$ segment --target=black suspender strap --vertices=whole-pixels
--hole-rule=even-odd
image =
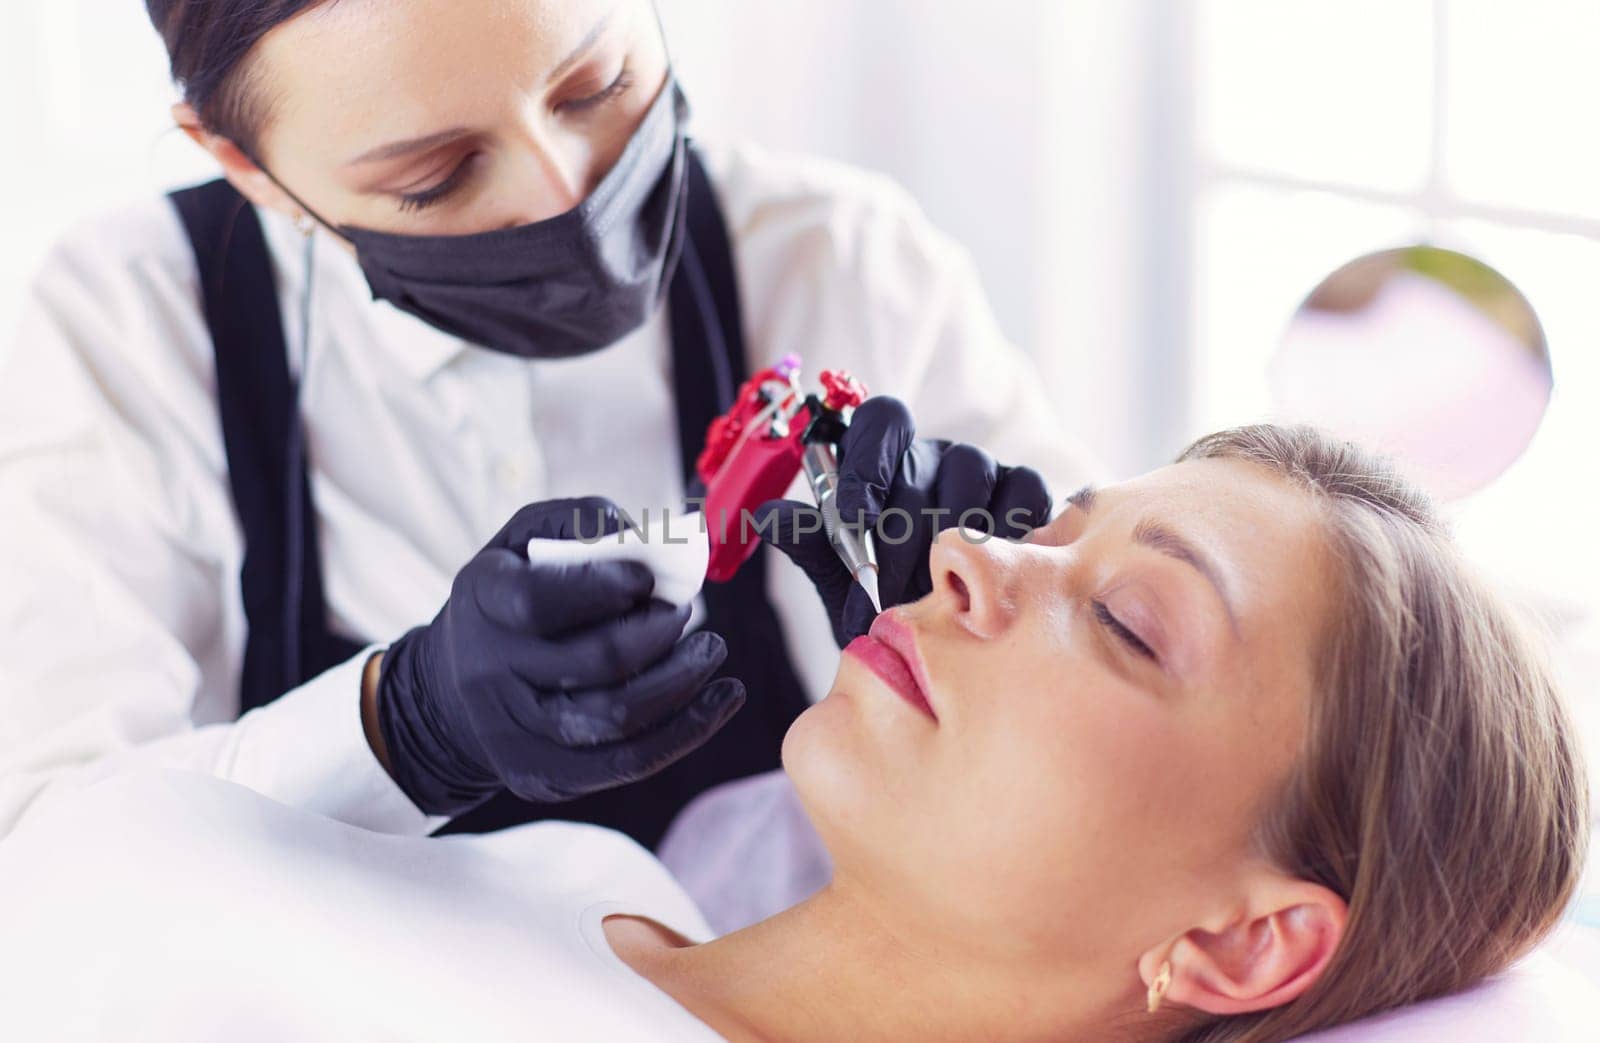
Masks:
[[[171,195],[196,256],[204,316],[214,344],[217,396],[233,501],[245,536],[240,588],[249,629],[241,681],[241,713],[264,704],[356,653],[361,645],[328,632],[315,516],[305,467],[293,445],[300,423],[270,258],[255,210],[225,181],[219,180]],[[291,518],[290,504],[301,507]]]

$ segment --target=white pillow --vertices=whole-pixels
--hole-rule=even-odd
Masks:
[[[1376,1017],[1300,1038],[1301,1043],[1495,1043],[1593,1043],[1600,1035],[1600,961],[1581,959],[1573,953],[1573,942],[1558,939],[1541,947],[1505,972],[1462,993],[1405,1007]],[[1565,931],[1590,938],[1580,944],[1600,955],[1600,931],[1570,925]]]

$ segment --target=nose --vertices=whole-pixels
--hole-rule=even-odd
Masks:
[[[1021,554],[1017,545],[968,529],[950,528],[938,535],[929,554],[933,593],[950,601],[957,623],[976,636],[986,639],[998,638],[1013,622],[1017,613],[1016,585],[1020,574]]]
[[[518,151],[516,179],[523,186],[509,212],[502,216],[502,226],[510,227],[536,223],[572,209],[584,199],[596,178],[592,171],[592,157],[583,143],[566,140],[560,135],[541,135],[530,137]]]
[[[510,213],[501,216],[504,227],[536,223],[569,211],[588,197],[611,170],[648,113],[640,112],[625,126],[607,125],[602,127],[564,121],[546,108],[543,98],[524,98],[516,123],[514,160],[517,187]]]

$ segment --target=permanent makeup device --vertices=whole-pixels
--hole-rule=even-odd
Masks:
[[[792,355],[745,381],[729,410],[709,425],[705,445],[696,462],[696,474],[705,487],[700,513],[625,518],[621,532],[595,538],[530,540],[526,553],[535,563],[564,563],[593,560],[622,559],[643,561],[657,575],[656,595],[676,604],[690,604],[706,579],[721,583],[732,578],[761,541],[752,512],[762,503],[783,496],[798,475],[804,473],[818,508],[820,527],[853,578],[862,586],[876,610],[881,610],[873,537],[863,524],[842,517],[836,500],[839,478],[836,451],[855,407],[868,396],[865,387],[846,372],[828,370],[820,373],[821,393],[804,393],[800,381],[801,360]],[[585,519],[576,519],[577,530],[583,532]]]
[[[820,374],[821,392],[806,394],[801,387],[801,359],[791,354],[772,367],[756,373],[739,390],[731,409],[712,423],[695,469],[705,488],[703,511],[710,539],[709,579],[724,582],[752,555],[759,540],[751,514],[760,503],[783,496],[797,475],[804,472],[819,509],[820,524],[847,569],[867,593],[875,608],[879,609],[878,573],[871,533],[841,517],[837,504],[838,467],[835,453],[855,407],[868,396],[866,388],[845,371],[825,370]]]

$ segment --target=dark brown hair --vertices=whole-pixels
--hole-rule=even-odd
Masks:
[[[255,81],[248,58],[258,42],[271,30],[307,10],[331,0],[146,0],[147,12],[166,45],[173,80],[179,85],[185,99],[197,112],[207,130],[232,140],[248,154],[254,155],[259,135],[269,116],[269,98]]]
[[[1577,886],[1588,841],[1588,793],[1577,736],[1540,647],[1519,618],[1464,565],[1428,499],[1377,457],[1309,428],[1260,425],[1213,434],[1196,442],[1179,459],[1233,459],[1256,464],[1298,486],[1317,502],[1336,582],[1334,618],[1320,642],[1310,727],[1295,775],[1258,831],[1263,854],[1297,877],[1323,884],[1347,900],[1350,914],[1338,950],[1318,981],[1295,1001],[1265,1012],[1174,1024],[1174,1036],[1189,1043],[1264,1043],[1286,1039],[1468,987],[1512,963],[1555,926]]]

